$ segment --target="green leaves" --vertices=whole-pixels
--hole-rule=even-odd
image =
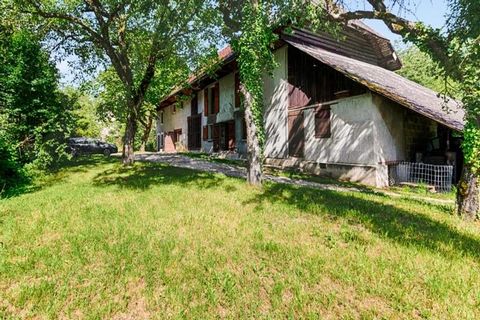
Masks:
[[[65,139],[69,136],[73,123],[72,119],[71,106],[63,97],[58,88],[58,77],[56,69],[49,60],[48,53],[42,49],[39,39],[28,31],[15,29],[9,26],[0,26],[0,86],[0,130],[1,142],[0,161],[5,169],[0,171],[0,178],[6,184],[12,184],[9,177],[20,175],[22,166],[28,163],[33,163],[38,167],[46,169],[56,164],[60,159],[65,157]]]

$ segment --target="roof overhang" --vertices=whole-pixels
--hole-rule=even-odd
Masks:
[[[372,91],[385,97],[428,118],[457,131],[462,131],[465,125],[464,114],[461,103],[453,99],[445,99],[441,97],[434,91],[422,86],[399,75],[392,71],[367,63],[353,59],[316,47],[296,41],[288,38],[286,42],[319,61],[329,66],[353,80],[362,84]]]

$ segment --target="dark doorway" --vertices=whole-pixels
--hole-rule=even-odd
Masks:
[[[191,150],[199,150],[201,147],[201,116],[202,115],[198,114],[187,118],[188,126],[188,149]]]
[[[230,151],[234,150],[236,145],[235,138],[235,123],[233,120],[231,121],[215,124],[213,127],[213,146],[214,152],[230,150]]]
[[[305,142],[304,133],[304,118],[302,110],[289,111],[288,121],[289,139],[289,155],[293,157],[304,157],[304,146]]]

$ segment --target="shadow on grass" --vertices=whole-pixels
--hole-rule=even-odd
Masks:
[[[382,199],[377,200],[369,200],[360,198],[351,194],[332,191],[318,190],[279,184],[266,184],[263,192],[253,197],[247,202],[256,204],[260,210],[263,203],[278,203],[302,210],[306,213],[324,215],[334,219],[339,218],[346,219],[351,222],[360,224],[372,232],[377,234],[381,237],[389,239],[406,246],[415,246],[421,249],[425,248],[431,251],[448,257],[454,255],[458,256],[466,255],[476,258],[480,258],[480,241],[451,228],[448,224],[433,220],[416,209],[406,210],[389,204],[381,203]],[[446,207],[439,206],[435,207],[448,215],[450,209]]]
[[[57,172],[65,169],[71,172],[86,172],[95,167],[102,165],[114,163],[120,163],[121,159],[114,157],[108,157],[97,155],[90,156],[82,156],[71,159],[73,160],[64,161],[58,168]]]
[[[214,155],[206,153],[200,152],[182,152],[177,154],[194,159],[195,159],[207,161],[215,163],[231,165],[247,168],[247,164],[245,160],[239,160],[220,158]]]
[[[124,167],[120,166],[113,169],[106,170],[98,174],[94,177],[93,181],[96,186],[117,186],[121,188],[145,190],[154,185],[164,184],[187,185],[194,185],[203,189],[221,186],[221,182],[225,180],[223,176],[210,173],[181,168],[172,167],[164,164],[144,162],[142,163],[137,163],[132,167]],[[224,186],[229,191],[233,191],[231,186]]]
[[[84,156],[75,158],[71,160],[67,160],[63,161],[56,166],[47,171],[32,171],[29,177],[18,183],[18,185],[0,194],[0,199],[5,199],[17,197],[22,195],[36,192],[45,188],[66,180],[69,173],[86,172],[97,166],[106,164],[119,162],[119,159],[108,157],[92,155],[94,156]]]

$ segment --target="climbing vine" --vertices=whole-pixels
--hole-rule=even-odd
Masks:
[[[263,76],[267,73],[271,73],[275,65],[275,61],[271,49],[271,45],[276,38],[268,23],[268,18],[265,14],[265,3],[261,0],[257,1],[247,1],[242,10],[243,21],[242,25],[241,36],[233,43],[234,49],[238,54],[238,60],[241,82],[252,97],[252,112],[253,120],[257,128],[257,136],[262,152],[265,142],[265,132],[263,122],[264,90],[263,85]]]

